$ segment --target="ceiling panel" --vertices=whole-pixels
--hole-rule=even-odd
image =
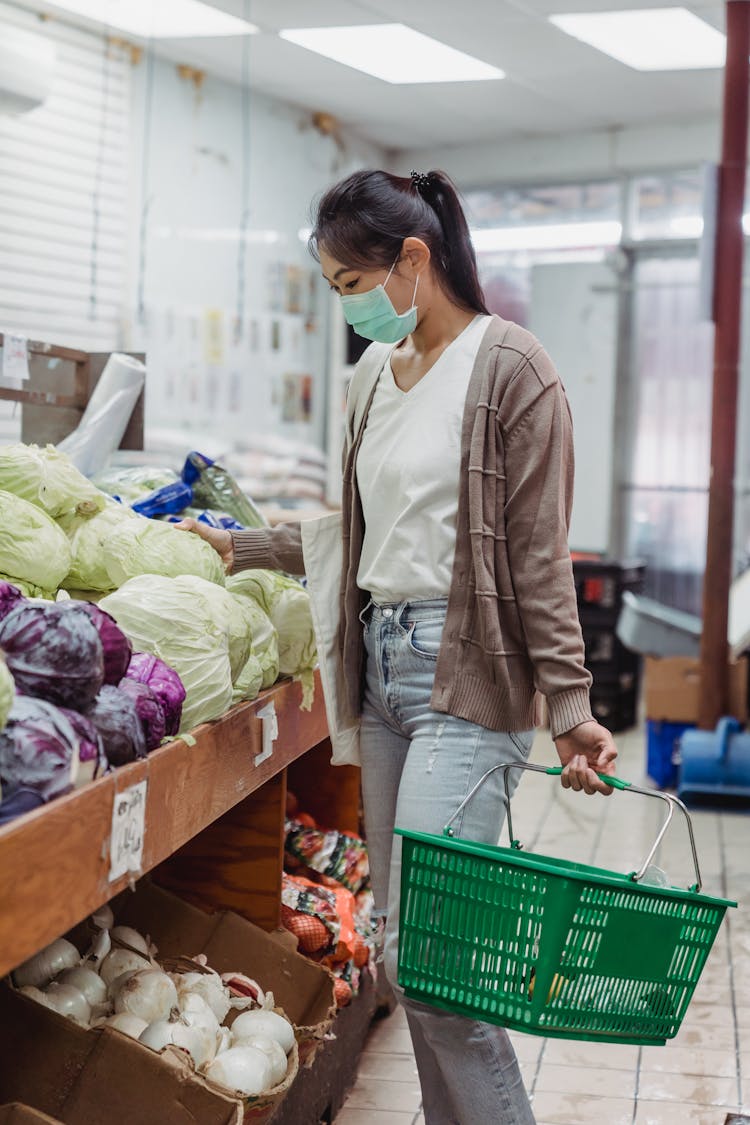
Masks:
[[[706,117],[719,113],[722,76],[720,71],[640,73],[564,34],[547,20],[549,13],[663,5],[667,0],[462,0],[340,0],[213,0],[216,6],[258,24],[263,34],[243,39],[175,40],[160,43],[157,50],[171,59],[197,66],[220,78],[241,82],[244,43],[248,51],[252,87],[305,109],[329,112],[370,140],[387,147],[406,149],[437,144],[446,146],[523,135],[538,135]],[[506,70],[506,81],[393,86],[280,40],[275,32],[284,27],[400,21]],[[690,10],[723,30],[723,5],[717,0],[703,0]],[[15,0],[34,11],[40,0]]]

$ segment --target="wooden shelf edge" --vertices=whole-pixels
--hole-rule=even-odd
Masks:
[[[251,702],[239,704],[217,721],[197,727],[188,741],[179,738],[153,752],[148,758],[119,769],[97,781],[14,821],[0,830],[0,977],[8,972],[176,851],[195,835],[325,738],[328,734],[320,679],[316,672],[315,698],[311,712],[300,711],[302,686],[287,679],[276,684]],[[110,838],[115,797],[143,780],[147,782],[142,864],[139,871],[110,882]],[[256,712],[274,702],[279,732],[270,754],[263,748],[263,724]]]

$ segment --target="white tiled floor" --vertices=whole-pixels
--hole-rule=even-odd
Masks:
[[[678,1036],[664,1047],[594,1044],[511,1033],[539,1125],[723,1125],[728,1114],[750,1111],[750,917],[745,909],[728,912]],[[607,800],[563,793],[556,780],[527,774],[513,803],[515,833],[528,849],[623,871],[636,869],[656,835],[663,804],[635,794],[617,793]],[[419,1084],[404,1016],[400,1009],[373,1027],[361,1061],[358,1079],[335,1125],[426,1125],[420,1110]],[[727,812],[695,811],[692,815],[705,891],[744,902],[750,901],[750,816]],[[656,861],[677,886],[693,882],[686,829],[675,821]],[[616,737],[619,751],[618,772],[625,779],[644,784],[644,733],[638,729]],[[557,763],[553,747],[545,732],[540,732],[531,758],[538,763]],[[470,1122],[461,1125],[496,1125]]]

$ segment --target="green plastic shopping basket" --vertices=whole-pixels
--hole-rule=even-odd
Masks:
[[[652,849],[638,872],[620,874],[579,863],[523,852],[513,833],[507,770],[513,767],[559,776],[562,768],[495,766],[480,779],[439,836],[396,829],[403,838],[403,848],[398,979],[407,996],[453,1012],[538,1035],[585,1040],[660,1045],[676,1035],[727,908],[738,904],[700,893],[701,879],[690,817],[681,801],[671,795],[637,787],[617,778],[600,776],[616,789],[643,794],[667,802],[668,812]],[[494,846],[453,838],[452,824],[488,777],[503,769],[510,847]],[[647,885],[640,882],[671,822],[675,806],[686,816],[697,882],[688,889]]]

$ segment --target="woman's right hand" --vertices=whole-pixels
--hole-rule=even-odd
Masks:
[[[234,551],[231,533],[227,530],[212,527],[193,518],[186,518],[172,525],[179,530],[190,532],[198,535],[213,547],[220,556],[227,572],[231,572],[234,561]]]

